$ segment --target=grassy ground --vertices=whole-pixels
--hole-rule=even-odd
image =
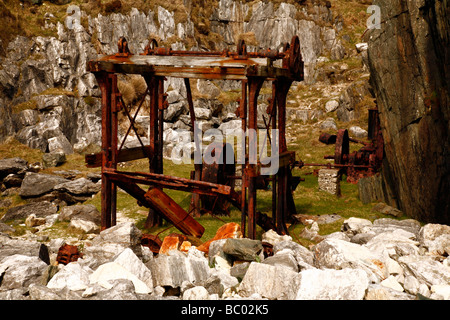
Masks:
[[[324,235],[340,230],[343,220],[350,217],[359,217],[373,219],[382,216],[371,211],[372,204],[364,205],[359,201],[357,185],[349,184],[345,180],[341,181],[342,197],[337,197],[318,190],[318,184],[317,177],[312,174],[314,167],[307,167],[300,169],[294,169],[293,175],[303,177],[305,181],[301,182],[294,193],[294,197],[297,213],[312,215],[337,214],[343,218],[332,224],[320,226],[320,234]],[[301,159],[306,162],[317,162],[324,163],[323,154],[333,154],[333,146],[327,146],[318,142],[318,131],[313,124],[303,125],[292,123],[291,127],[299,132],[297,141],[288,148],[297,151],[297,159]],[[173,232],[179,233],[179,231],[166,222],[160,227],[149,230],[144,229],[144,225],[148,211],[146,208],[138,206],[135,199],[123,192],[118,191],[117,211],[127,218],[132,219],[143,232],[154,234],[160,233],[161,238]],[[230,206],[230,216],[214,217],[210,215],[204,215],[196,220],[206,228],[201,241],[206,241],[212,238],[219,227],[228,222],[235,222],[240,223],[240,211]],[[41,161],[42,153],[37,150],[30,149],[14,140],[9,140],[8,142],[0,145],[0,158],[6,158],[14,156],[22,157],[31,163]],[[80,176],[84,176],[89,172],[100,172],[99,168],[89,169],[84,166],[84,156],[77,154],[68,156],[68,162],[59,167],[44,169],[43,173],[52,173],[57,170],[80,170]],[[177,165],[166,159],[164,162],[165,174],[187,178],[194,165],[185,164]],[[271,216],[271,191],[258,190],[257,210]],[[186,210],[189,208],[191,193],[165,189],[165,192]],[[67,223],[60,222],[45,233],[51,237],[72,236],[76,237],[80,235],[67,230]],[[144,160],[138,160],[121,165],[121,170],[132,171],[148,171],[148,162]],[[289,230],[294,239],[305,245],[311,244],[312,242],[299,236],[305,226],[299,224],[289,225]],[[9,207],[27,203],[17,195],[0,196],[0,200],[11,199],[11,204],[0,208],[0,217],[4,214]],[[99,193],[86,202],[95,205],[100,211],[101,205],[101,198]],[[26,227],[15,224],[19,234],[27,231]],[[260,236],[263,232],[258,226],[257,232]]]

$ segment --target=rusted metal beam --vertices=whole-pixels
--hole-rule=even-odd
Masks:
[[[153,209],[157,213],[169,221],[178,229],[185,234],[197,237],[201,237],[205,228],[194,219],[172,199],[166,194],[158,188],[150,188],[147,192],[140,188],[136,182],[126,177],[121,177],[123,178],[115,180],[115,181],[120,188],[124,190],[136,199],[137,199],[140,204]]]
[[[122,179],[129,181],[134,181],[135,183],[171,189],[197,193],[212,196],[220,194],[221,195],[229,195],[231,192],[231,187],[226,185],[217,184],[208,182],[176,177],[161,174],[141,172],[125,172],[112,169],[113,170],[105,170],[105,174],[109,176],[109,178],[115,181],[119,181]]]
[[[158,188],[152,188],[146,192],[145,197],[147,201],[157,212],[161,214],[167,219],[178,229],[187,235],[195,236],[200,238],[204,232],[204,227],[191,217],[188,212],[187,212],[172,199],[168,195]]]
[[[117,158],[118,163],[122,162],[126,162],[140,159],[145,158],[149,156],[150,152],[149,146],[148,145],[143,148],[141,147],[135,147],[118,151]],[[86,166],[90,168],[101,167],[102,165],[102,153],[97,153],[93,154],[85,154],[85,160]]]
[[[110,73],[145,74],[151,74],[155,76],[204,79],[217,80],[246,80],[248,76],[271,78],[288,77],[292,77],[291,72],[287,69],[277,68],[270,66],[266,66],[266,59],[254,59],[238,60],[218,58],[206,58],[207,60],[197,65],[194,61],[202,57],[185,59],[187,57],[133,56],[125,58],[113,55],[101,57],[102,60],[90,61],[88,64],[88,71],[95,72],[104,71]],[[172,58],[173,61],[160,61],[159,58]]]

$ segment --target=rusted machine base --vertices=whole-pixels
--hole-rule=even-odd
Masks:
[[[322,166],[338,168],[347,175],[347,181],[351,183],[357,183],[360,178],[371,176],[377,173],[382,166],[384,155],[384,142],[380,126],[377,108],[369,109],[369,117],[368,134],[369,142],[359,140],[349,137],[348,129],[340,129],[336,135],[332,135],[328,133],[322,133],[319,138],[319,141],[325,144],[335,144],[335,151],[334,155],[327,155],[323,157],[326,159],[330,159],[334,160],[334,164],[308,164],[300,163],[300,166]],[[363,145],[358,151],[350,152],[350,142],[359,143]]]
[[[298,36],[294,36],[291,42],[284,45],[283,51],[269,49],[258,52],[247,52],[245,42],[240,40],[236,51],[208,52],[177,51],[157,46],[156,41],[151,39],[143,54],[133,55],[130,51],[125,38],[120,38],[118,44],[119,51],[116,55],[104,56],[88,63],[88,70],[95,75],[102,94],[102,149],[100,153],[86,156],[86,164],[91,167],[102,166],[102,197],[101,226],[103,230],[116,224],[117,186],[137,199],[138,203],[149,208],[149,214],[146,223],[147,228],[159,224],[164,217],[186,235],[200,237],[205,230],[195,219],[164,192],[164,187],[193,193],[190,211],[195,215],[205,212],[226,211],[228,201],[242,211],[241,230],[250,238],[256,238],[256,223],[266,229],[271,228],[282,234],[288,234],[286,223],[290,215],[295,214],[292,192],[297,183],[290,172],[295,161],[295,154],[287,151],[285,132],[286,128],[286,101],[288,92],[293,81],[303,81],[303,63]],[[235,175],[233,166],[209,166],[196,162],[194,174],[190,180],[163,175],[163,126],[164,112],[168,105],[164,91],[165,76],[183,78],[186,88],[192,131],[194,131],[196,121],[189,79],[223,80],[238,80],[242,82],[242,94],[236,114],[242,119],[245,161],[242,165],[242,192],[234,192],[233,184]],[[278,130],[279,156],[279,171],[266,179],[260,173],[262,165],[252,159],[257,154],[250,152],[257,144],[257,135],[252,133],[258,131],[258,98],[260,90],[266,81],[272,82],[272,97],[263,118],[268,130]],[[131,107],[125,104],[117,87],[117,74],[141,74],[148,86],[135,114],[131,115]],[[143,144],[134,124],[137,115],[148,95],[150,120],[149,145]],[[257,211],[257,190],[261,182],[266,186],[269,180],[272,184],[272,219]],[[149,158],[149,173],[125,172],[117,170],[118,162]],[[130,125],[122,142],[118,142],[118,115],[120,111],[128,117]],[[139,148],[123,149],[124,143],[131,130],[135,132],[140,144]],[[156,239],[147,238],[149,246],[159,247]],[[148,191],[144,190],[140,185],[147,185]],[[276,64],[277,60],[281,60],[281,64]],[[196,152],[201,152],[199,147]]]

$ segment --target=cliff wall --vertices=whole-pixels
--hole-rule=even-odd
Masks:
[[[370,30],[368,55],[371,83],[376,95],[385,144],[385,151],[392,177],[391,185],[395,191],[400,208],[410,216],[422,221],[450,223],[449,191],[450,187],[449,125],[450,113],[450,9],[448,1],[436,0],[375,0],[374,4],[380,6],[382,15],[380,29]]]

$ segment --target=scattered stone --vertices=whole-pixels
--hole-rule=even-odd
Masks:
[[[326,113],[335,111],[337,110],[339,106],[339,102],[335,100],[331,100],[327,102],[325,106]]]
[[[328,118],[324,120],[320,123],[320,129],[323,130],[336,130],[337,132],[338,128],[337,125],[334,119],[332,118]]]
[[[407,293],[392,289],[388,287],[378,284],[369,284],[364,300],[415,300],[416,298],[415,296]]]
[[[89,221],[99,225],[101,222],[100,212],[98,210],[94,205],[88,204],[78,204],[80,205],[67,206],[63,207],[60,212],[58,216],[58,220],[61,221],[82,220]]]
[[[296,298],[300,281],[300,275],[290,268],[282,266],[274,266],[255,262],[251,262],[249,267],[239,287],[239,296],[248,297],[255,293],[257,293],[263,297],[270,299],[285,300],[292,300]]]
[[[280,235],[273,230],[272,229],[262,234],[262,242],[270,243],[273,246],[280,242],[287,241],[292,241],[292,237],[287,235]]]
[[[185,290],[182,297],[183,300],[209,300],[210,297],[208,291],[204,287],[200,286],[198,286]]]
[[[371,227],[372,226],[372,222],[370,220],[366,219],[352,217],[346,220],[345,220],[341,228],[341,231],[344,232],[349,235],[355,235],[358,233],[362,233],[367,227]]]
[[[431,286],[431,294],[432,292],[431,298],[437,299],[440,300],[450,300],[450,285],[448,284],[446,285],[435,285]]]
[[[92,181],[86,178],[80,178],[75,180],[65,182],[55,185],[53,189],[57,191],[63,192],[67,192],[74,195],[92,195],[100,192],[101,188],[101,184],[92,182]]]
[[[6,224],[2,222],[0,222],[0,233],[8,234],[16,232],[15,231],[15,229],[7,224]]]
[[[360,269],[355,269],[345,268],[341,270],[325,269],[326,270],[313,269],[304,270],[300,273],[301,277],[300,285],[296,297],[297,300],[362,300],[369,285],[369,279],[366,272]]]
[[[68,230],[81,232],[86,234],[93,233],[99,233],[100,231],[100,226],[93,222],[80,219],[72,219],[69,224],[68,226]]]
[[[374,253],[367,248],[363,246],[345,241],[336,239],[329,239],[327,238],[314,247],[314,266],[317,268],[329,268],[336,269],[353,268],[364,269],[373,279],[372,275],[375,276],[378,280],[387,278],[387,269],[382,259],[378,254]]]
[[[271,265],[276,266],[282,266],[290,268],[291,270],[295,272],[299,272],[298,264],[293,251],[289,249],[285,249],[280,251],[279,251],[272,256],[266,258],[262,263]]]
[[[68,140],[64,135],[58,135],[60,136],[53,137],[49,139],[48,140],[48,148],[50,153],[61,153],[65,155],[73,153],[73,149],[71,144]]]
[[[23,197],[36,197],[52,191],[56,185],[64,183],[69,182],[69,180],[63,178],[55,175],[36,173],[27,173],[24,178],[20,189],[19,195]]]
[[[381,285],[397,291],[402,292],[405,290],[403,288],[394,276],[390,275],[389,277],[384,280],[380,282]]]
[[[450,234],[450,226],[446,225],[434,224],[425,224],[420,230],[418,234],[418,239],[422,245],[426,246],[427,242],[432,242],[442,237]]]
[[[63,297],[56,293],[55,290],[51,289],[46,286],[32,283],[29,287],[29,296],[31,300],[63,300]]]
[[[34,216],[40,218],[44,218],[51,215],[56,214],[58,209],[57,206],[50,202],[46,201],[41,201],[15,207],[8,209],[4,216],[1,219],[1,221],[20,220],[26,219],[29,215],[34,214]]]
[[[368,44],[366,43],[358,43],[356,44],[355,45],[356,49],[358,53],[360,53],[367,50],[368,48]]]
[[[381,203],[377,203],[372,209],[372,211],[377,212],[388,215],[391,215],[398,218],[402,216],[403,215],[402,211],[401,211],[396,208],[390,206],[384,203],[380,202]]]
[[[215,241],[222,239],[235,238],[240,238],[242,235],[240,229],[240,225],[236,223],[227,223],[219,228],[216,233],[212,240],[207,241],[198,247],[197,249],[208,254],[209,250],[209,248],[212,242]]]
[[[65,163],[66,161],[66,157],[64,153],[63,152],[55,151],[56,152],[47,153],[43,154],[42,160],[44,168],[56,167],[61,165]]]
[[[438,251],[423,243],[439,241],[448,234],[446,226],[430,225],[421,226],[414,220],[377,219],[373,223],[367,220],[350,218],[345,221],[342,228],[345,232],[337,232],[309,249],[295,242],[289,237],[277,235],[269,231],[263,235],[266,244],[272,246],[272,254],[264,259],[262,242],[248,239],[236,238],[226,238],[210,242],[207,256],[194,246],[186,244],[187,252],[181,251],[182,244],[164,254],[152,255],[148,248],[140,245],[141,232],[131,223],[123,223],[103,231],[92,240],[85,242],[81,258],[64,266],[53,263],[56,250],[65,242],[52,240],[48,246],[37,242],[16,239],[0,234],[0,299],[34,299],[71,300],[88,299],[92,300],[115,299],[285,299],[379,300],[450,299],[450,267],[446,251]],[[354,242],[356,237],[370,235],[370,239],[360,244]],[[314,220],[309,231],[318,232],[318,222]],[[181,239],[179,235],[173,234],[180,244],[189,241]]]
[[[23,171],[27,169],[28,162],[25,160],[21,158],[17,157],[14,158],[0,159],[0,180],[10,174],[15,174],[21,171]]]
[[[363,129],[358,126],[351,126],[349,129],[349,135],[352,137],[360,139],[363,138],[367,138],[368,133],[367,131]]]
[[[84,248],[84,256],[87,260],[89,265],[92,269],[96,269],[100,265],[111,260],[123,251],[124,249],[129,248],[139,257],[143,257],[143,250],[140,241],[142,234],[140,230],[131,222],[124,222],[102,231],[92,240],[91,245]]]
[[[25,220],[25,225],[30,228],[33,227],[42,225],[46,223],[46,219],[44,218],[37,218],[35,214],[30,214]]]
[[[163,287],[168,286],[175,288],[180,287],[184,281],[194,284],[201,284],[208,279],[210,270],[207,259],[192,257],[193,256],[186,257],[182,252],[178,255],[161,255],[149,261],[148,265],[152,273],[154,286],[161,286]]]
[[[319,227],[317,223],[317,222],[314,221],[309,228],[307,227],[304,228],[299,235],[301,237],[305,239],[310,240],[315,242],[319,242],[323,240],[324,238],[323,236],[319,235]]]
[[[47,268],[47,264],[38,257],[36,256],[30,256],[18,254],[9,256],[0,261],[0,280],[1,278],[0,289],[7,290],[22,288],[26,288],[33,283],[40,283],[42,275]]]
[[[110,281],[111,280],[124,279],[132,281],[134,288],[135,293],[140,293],[147,294],[151,292],[151,289],[142,281],[138,277],[116,262],[110,262],[103,264],[89,276],[90,283],[98,283],[102,286],[107,289],[111,289],[113,286]]]
[[[23,175],[15,174],[12,173],[8,175],[3,179],[3,183],[6,188],[11,188],[20,187],[22,183],[23,179]]]
[[[226,241],[222,248],[223,252],[234,257],[234,259],[238,260],[247,261],[254,261],[260,259],[258,255],[262,252],[263,248],[261,241],[244,238],[236,239],[230,238],[226,240]]]
[[[430,256],[412,255],[405,256],[399,257],[398,261],[405,271],[405,275],[411,275],[418,279],[420,283],[425,283],[429,287],[436,285],[448,285],[450,282],[450,269]]]
[[[86,289],[89,283],[89,278],[93,271],[89,267],[81,265],[76,262],[71,262],[66,265],[58,272],[51,278],[47,285],[48,288],[53,289],[61,290],[66,288],[73,291],[84,290]]]

